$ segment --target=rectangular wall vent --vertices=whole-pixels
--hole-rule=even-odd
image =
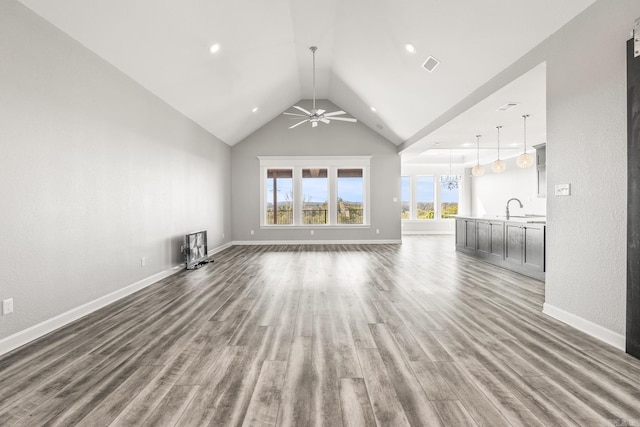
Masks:
[[[430,55],[424,63],[423,63],[422,67],[428,71],[431,72],[439,65],[440,61],[439,61],[435,58],[431,56]]]
[[[498,108],[497,111],[506,111],[511,109],[520,104],[518,103],[508,103]]]

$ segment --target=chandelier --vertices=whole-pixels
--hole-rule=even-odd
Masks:
[[[458,188],[458,181],[459,179],[457,175],[452,175],[452,161],[451,150],[450,150],[449,174],[441,176],[441,183],[443,188],[450,191]]]

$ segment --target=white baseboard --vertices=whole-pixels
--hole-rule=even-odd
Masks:
[[[0,339],[0,355],[5,354],[17,348],[43,336],[78,319],[119,300],[131,294],[147,287],[185,268],[185,264],[183,263],[176,266],[153,275],[106,295],[61,314],[7,337]],[[225,244],[208,251],[208,255],[212,255],[225,249],[233,245],[231,241]]]
[[[207,255],[210,256],[222,251],[230,247],[235,243],[231,241],[224,244],[213,249],[208,250],[208,251]]]
[[[402,231],[402,235],[454,235],[456,231],[448,230],[440,230],[426,231],[428,230],[416,231],[409,230],[407,231]]]
[[[579,330],[604,342],[611,345],[620,350],[625,351],[626,347],[626,340],[625,336],[612,331],[583,318],[558,308],[547,303],[544,303],[543,308],[543,313]]]
[[[184,263],[170,269],[155,274],[118,290],[87,303],[47,320],[0,340],[0,355],[7,353],[17,348],[49,333],[74,321],[125,297],[165,278],[184,268]]]
[[[390,239],[388,240],[272,240],[266,241],[262,240],[248,241],[234,241],[232,245],[244,245],[242,246],[251,245],[317,245],[324,244],[328,245],[337,244],[401,244],[403,240],[397,239]]]

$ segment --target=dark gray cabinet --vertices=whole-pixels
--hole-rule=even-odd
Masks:
[[[476,221],[472,219],[456,219],[456,248],[461,251],[468,252],[475,252],[476,248]]]
[[[522,265],[523,257],[523,250],[524,246],[523,239],[523,232],[521,224],[505,223],[504,230],[505,228],[505,256],[504,258],[506,262],[516,265]]]
[[[504,226],[502,221],[496,221],[480,219],[476,219],[476,256],[480,258],[487,259],[502,260],[505,252],[504,247]]]
[[[492,220],[477,218],[456,218],[456,250],[460,251],[494,264],[543,281],[545,277],[545,224],[520,221]]]

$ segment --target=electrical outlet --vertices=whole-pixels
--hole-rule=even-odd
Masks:
[[[224,239],[225,238],[225,234],[223,232],[222,234],[222,238]]]
[[[380,232],[380,230],[378,229],[376,229],[376,234],[379,234]]]
[[[141,267],[145,267],[146,265],[146,257],[142,257],[141,260]]]
[[[2,313],[3,315],[7,315],[14,312],[14,307],[13,298],[8,298],[10,299],[3,300],[2,303]]]
[[[314,230],[310,230],[310,234],[313,235],[314,235]]]
[[[254,230],[250,230],[250,235],[254,235]]]

